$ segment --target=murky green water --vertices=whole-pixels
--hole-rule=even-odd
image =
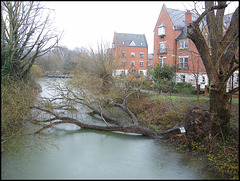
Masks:
[[[2,179],[217,179],[212,174],[202,170],[204,166],[197,160],[192,160],[177,153],[172,150],[161,140],[156,140],[143,136],[134,134],[130,134],[83,129],[71,124],[64,124],[50,129],[45,132],[54,137],[53,141],[55,146],[51,146],[50,144],[46,144],[42,150],[41,147],[33,147],[23,150],[16,156],[9,156],[6,152],[2,157],[1,163],[2,173]],[[47,85],[46,81],[40,81],[43,88],[42,95],[46,96],[50,92],[55,90],[49,89],[43,86]],[[84,115],[86,119],[91,119],[88,115]]]

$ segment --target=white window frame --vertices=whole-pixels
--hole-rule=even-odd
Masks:
[[[167,41],[163,41],[165,42],[159,42],[160,47],[159,52],[160,53],[166,53],[167,47],[166,49],[167,46],[166,45]]]
[[[126,51],[122,51],[121,53],[122,57],[126,57]]]
[[[186,82],[186,75],[180,75],[180,78],[181,82]]]
[[[182,69],[188,69],[188,56],[179,56],[179,68]]]
[[[166,64],[166,57],[160,57],[159,60],[159,65],[161,68],[165,66]]]
[[[132,60],[130,65],[133,66],[135,65],[135,62],[133,61]]]
[[[144,65],[144,61],[140,61],[140,67],[143,67]]]
[[[131,57],[135,57],[135,52],[131,52]]]
[[[140,52],[140,58],[144,58],[144,52]]]
[[[184,40],[180,40],[180,48],[178,49],[182,49],[189,48],[188,39],[182,39]]]

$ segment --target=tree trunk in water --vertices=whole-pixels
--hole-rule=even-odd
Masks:
[[[212,136],[217,136],[217,137],[221,136],[223,138],[227,136],[229,128],[230,128],[230,116],[231,118],[230,111],[230,105],[228,101],[229,100],[229,96],[226,96],[226,92],[224,88],[220,91],[216,90],[213,86],[211,86],[210,93],[210,118],[212,130]]]

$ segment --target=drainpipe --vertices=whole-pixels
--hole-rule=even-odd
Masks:
[[[177,72],[177,41],[175,38],[175,82],[176,84],[177,74],[176,76]]]

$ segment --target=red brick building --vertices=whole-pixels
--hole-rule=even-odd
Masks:
[[[175,82],[187,82],[192,83],[195,87],[197,80],[199,85],[200,83],[201,89],[205,89],[205,85],[209,84],[207,75],[205,69],[204,65],[196,48],[194,44],[191,40],[187,38],[187,25],[191,22],[196,20],[198,16],[188,11],[183,11],[167,8],[164,3],[161,10],[154,29],[154,45],[153,62],[154,66],[159,65],[159,66],[170,65],[175,65],[176,69],[176,73]],[[224,29],[226,29],[229,25],[232,13],[224,16]],[[203,34],[206,38],[207,43],[208,39],[207,33],[204,28],[207,24],[202,22],[200,24],[200,29],[202,29]]]
[[[189,82],[195,85],[198,76],[198,83],[202,84],[203,89],[208,83],[208,81],[204,65],[193,42],[187,38],[186,34],[187,26],[190,22],[196,20],[196,16],[190,12],[186,12],[178,10],[172,9],[167,8],[165,4],[162,7],[162,8],[154,29],[154,52],[153,61],[155,65],[157,64],[161,66],[168,65],[176,65],[176,73],[175,82]]]
[[[147,69],[148,63],[147,65],[148,55],[148,46],[145,35],[143,34],[136,34],[118,33],[114,32],[113,44],[113,50],[114,56],[117,61],[117,67],[114,71],[113,74],[114,76],[125,75],[136,72],[137,73],[145,75],[147,74]]]

